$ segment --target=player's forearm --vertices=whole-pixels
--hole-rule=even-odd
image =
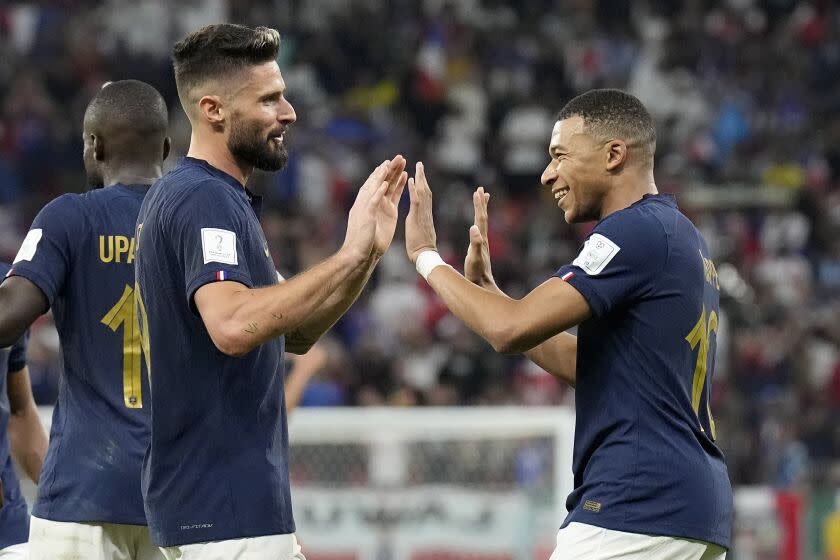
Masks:
[[[565,332],[557,335],[525,352],[526,357],[560,380],[575,388],[576,377],[577,337]]]
[[[365,261],[345,251],[339,252],[312,268],[284,282],[270,287],[251,289],[243,288],[234,292],[224,317],[221,335],[213,336],[214,340],[223,352],[232,355],[241,355],[278,336],[295,331],[345,282],[365,265]]]
[[[371,257],[368,261],[358,268],[316,309],[306,318],[298,328],[287,334],[286,339],[286,351],[298,354],[305,353],[316,342],[342,317],[357,299],[366,285],[379,261],[378,258]]]
[[[492,290],[473,284],[452,268],[441,266],[434,269],[427,279],[429,283],[451,312],[475,332],[490,343],[496,351],[506,353],[520,353],[542,342],[538,333],[529,333],[527,327],[520,319],[528,313],[522,300],[512,299],[498,289]]]
[[[31,480],[37,484],[39,480],[41,469],[48,448],[48,438],[34,404],[18,412],[11,414],[8,429],[10,441],[11,452],[14,458],[21,466]]]

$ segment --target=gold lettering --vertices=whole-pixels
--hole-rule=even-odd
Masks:
[[[107,236],[99,235],[99,252],[100,260],[104,263],[108,263],[112,261],[114,256],[114,251],[113,236]],[[106,239],[107,237],[108,249],[108,253],[106,258],[105,247]]]
[[[704,257],[701,252],[700,256],[703,263],[704,275],[705,280],[713,286],[718,290],[720,289],[719,285],[719,281],[718,274],[716,270],[715,266],[712,260]]]
[[[104,263],[123,263],[132,264],[134,260],[137,247],[135,243],[135,238],[118,235],[99,235],[99,258]]]
[[[128,252],[129,243],[128,239],[124,236],[115,236],[116,256],[115,260],[117,263],[121,262],[120,256]]]

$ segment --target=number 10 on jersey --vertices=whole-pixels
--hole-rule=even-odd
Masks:
[[[693,411],[699,415],[700,402],[707,376],[709,351],[711,334],[717,332],[718,326],[718,315],[714,309],[707,315],[706,308],[704,304],[699,319],[691,331],[685,338],[692,350],[698,347],[698,354],[693,376],[691,396]],[[710,407],[708,394],[706,404],[712,439],[716,439],[716,430]]]

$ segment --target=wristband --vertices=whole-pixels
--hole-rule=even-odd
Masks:
[[[438,252],[433,250],[423,250],[416,260],[416,270],[426,281],[433,269],[439,266],[448,266],[440,256]]]

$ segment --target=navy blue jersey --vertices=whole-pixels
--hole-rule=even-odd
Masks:
[[[13,545],[27,542],[29,533],[29,516],[26,502],[21,493],[19,481],[15,472],[10,451],[8,432],[10,416],[10,404],[8,396],[8,376],[22,370],[26,364],[26,335],[13,346],[0,349],[0,470],[0,477],[2,484],[3,505],[0,509],[0,550]],[[6,263],[0,262],[0,283],[4,279],[10,268]]]
[[[139,482],[142,462],[149,435],[148,380],[141,358],[140,336],[133,299],[135,242],[133,236],[137,215],[148,185],[116,185],[82,194],[66,194],[52,201],[37,215],[13,265],[12,274],[30,279],[45,295],[51,307],[62,346],[64,371],[53,416],[49,447],[41,475],[34,515],[44,519],[69,522],[104,522],[126,524],[146,524]]]
[[[593,315],[578,327],[576,394],[576,424],[573,463],[575,489],[567,500],[568,516],[564,523],[579,522],[620,531],[697,539],[729,547],[733,515],[732,492],[723,455],[715,443],[715,429],[709,405],[718,320],[719,292],[717,274],[701,234],[677,207],[672,195],[646,195],[642,200],[601,220],[587,239],[579,257],[556,273],[580,292],[588,302]]]
[[[138,217],[137,293],[149,362],[153,404],[151,444],[143,468],[143,488],[151,536],[156,545],[169,546],[294,532],[288,476],[288,442],[283,385],[284,338],[273,339],[241,357],[230,357],[217,350],[192,302],[196,291],[209,282],[230,280],[252,288],[277,284],[277,276],[258,217],[260,200],[249,193],[237,180],[200,159],[184,158],[151,188]]]

